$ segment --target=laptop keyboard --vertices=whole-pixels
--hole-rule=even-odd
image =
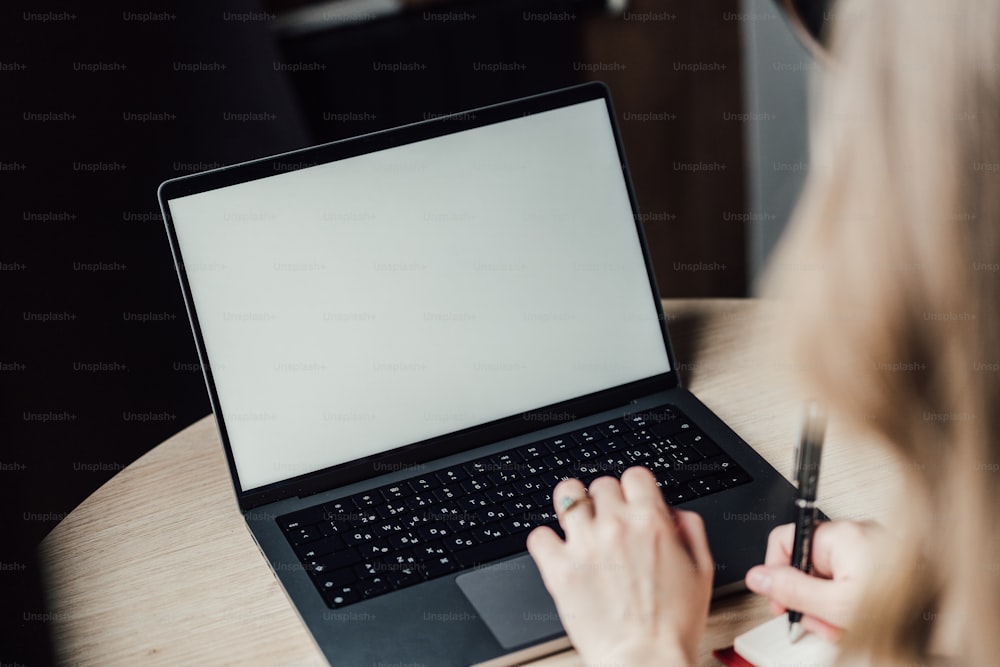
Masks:
[[[586,484],[602,475],[618,476],[628,467],[641,464],[653,472],[667,502],[676,505],[751,481],[751,477],[673,406],[663,406],[433,472],[277,517],[277,521],[329,608],[339,608],[398,589],[524,551],[527,534],[536,526],[548,525],[560,532],[550,493],[559,480],[576,477]]]

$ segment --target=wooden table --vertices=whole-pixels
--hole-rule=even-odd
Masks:
[[[217,664],[308,665],[325,663],[247,531],[237,507],[226,462],[211,415],[176,434],[125,468],[77,507],[42,541],[41,556],[46,568],[57,655],[62,662],[78,664]],[[664,308],[684,383],[788,478],[802,409],[801,398],[792,390],[790,366],[769,343],[783,306],[758,300],[664,300]],[[891,497],[899,488],[899,469],[889,454],[832,423],[829,427],[819,505],[833,518],[885,518]],[[746,593],[714,602],[698,665],[716,665],[709,651],[730,644],[734,636],[770,617],[763,599]],[[538,666],[565,667],[582,664],[574,651],[567,651],[533,663]]]

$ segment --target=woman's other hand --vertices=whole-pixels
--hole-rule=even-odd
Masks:
[[[749,589],[770,599],[772,613],[779,614],[791,609],[802,612],[802,626],[832,642],[838,641],[845,629],[849,628],[873,568],[879,539],[884,537],[884,529],[872,522],[833,521],[819,523],[816,528],[812,548],[812,574],[805,574],[789,565],[795,524],[785,524],[774,529],[770,534],[764,564],[748,571],[745,581]]]

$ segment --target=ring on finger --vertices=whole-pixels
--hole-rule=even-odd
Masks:
[[[585,495],[580,497],[564,496],[559,500],[559,507],[560,513],[564,516],[568,514],[571,510],[584,504],[593,502],[589,496]]]

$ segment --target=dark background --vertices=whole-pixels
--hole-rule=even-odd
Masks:
[[[5,397],[0,406],[0,590],[0,661],[34,665],[48,662],[47,622],[35,620],[46,609],[34,549],[57,522],[120,469],[210,410],[155,195],[157,185],[167,178],[590,80],[603,80],[612,89],[661,292],[666,297],[744,296],[748,288],[745,229],[730,216],[745,211],[742,124],[726,117],[742,110],[739,23],[726,15],[738,11],[737,1],[637,0],[615,16],[600,2],[564,0],[418,3],[397,14],[339,26],[312,29],[288,20],[292,3],[217,0],[144,6],[118,1],[38,8],[25,2],[0,9],[3,32],[0,42],[0,194],[0,292],[3,296],[0,371]],[[419,72],[377,70],[376,62],[425,64]],[[714,271],[689,271],[680,264],[716,263]],[[265,120],[234,122],[230,114],[256,113]],[[507,71],[487,72],[480,64],[503,64]],[[691,171],[691,165],[704,163],[712,170]]]

